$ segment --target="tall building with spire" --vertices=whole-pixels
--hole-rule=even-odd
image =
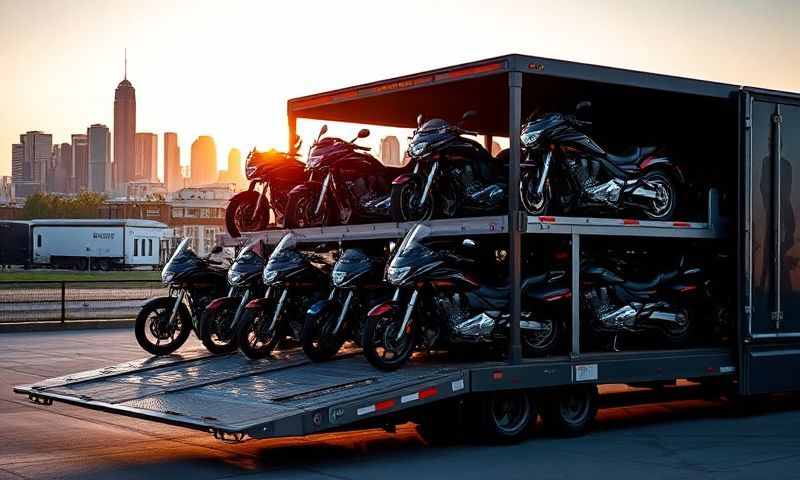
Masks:
[[[178,140],[177,133],[171,132],[166,132],[163,134],[164,146],[164,152],[163,156],[164,162],[164,184],[167,192],[174,192],[184,187],[183,174],[182,176],[180,161],[180,148],[178,144]]]
[[[124,190],[124,184],[135,178],[135,164],[134,159],[136,123],[136,108],[135,89],[127,78],[127,57],[125,56],[124,80],[120,82],[115,91],[113,137],[114,142],[113,185],[115,190]]]

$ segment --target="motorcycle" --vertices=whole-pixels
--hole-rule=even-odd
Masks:
[[[391,297],[391,293],[381,279],[385,262],[380,258],[367,254],[362,248],[349,248],[343,253],[334,266],[331,274],[332,290],[328,299],[317,302],[308,310],[301,336],[301,344],[308,357],[316,362],[328,360],[336,354],[347,339],[352,339],[356,345],[361,346],[364,318],[372,306]]]
[[[359,130],[357,137],[349,142],[333,137],[322,138],[327,131],[327,126],[323,126],[309,153],[306,168],[309,175],[308,181],[296,187],[289,193],[285,227],[296,228],[388,220],[390,216],[390,196],[391,180],[407,170],[403,168],[387,167],[369,153],[370,148],[355,144],[356,140],[369,136],[369,129]]]
[[[425,242],[430,233],[429,227],[418,223],[405,237],[388,264],[385,275],[386,281],[396,287],[392,300],[375,306],[368,314],[364,330],[363,348],[368,361],[381,370],[396,370],[408,360],[415,349],[428,350],[440,345],[489,344],[506,344],[508,338],[511,285],[490,286],[483,284],[473,275],[465,270],[478,268],[477,261],[452,249],[436,248],[433,242]],[[521,286],[523,303],[520,322],[523,348],[526,355],[546,355],[558,347],[564,327],[559,319],[567,316],[559,311],[566,307],[571,294],[564,281],[565,271],[550,271],[524,279]],[[472,250],[478,245],[473,241],[465,238],[461,248]]]
[[[328,296],[328,286],[327,261],[318,254],[302,252],[297,248],[296,239],[294,233],[288,233],[281,240],[272,252],[263,271],[263,281],[266,291],[263,297],[251,300],[246,306],[236,331],[236,341],[241,351],[249,358],[254,359],[263,358],[271,354],[280,341],[289,337],[296,340],[300,339],[306,313],[311,305]]]
[[[189,245],[190,238],[185,238],[178,246],[162,270],[161,278],[163,283],[169,286],[169,296],[152,299],[145,303],[137,316],[135,324],[135,336],[140,346],[152,355],[169,355],[185,343],[193,329],[199,338],[199,316],[211,300],[223,294],[226,287],[226,269],[218,262],[198,256]],[[218,254],[222,249],[217,245],[210,254]]]
[[[522,159],[520,185],[521,205],[530,215],[545,215],[556,209],[568,213],[574,210],[590,208],[606,209],[614,213],[627,209],[637,210],[651,220],[670,220],[677,209],[679,190],[685,183],[682,172],[662,147],[635,146],[625,155],[617,155],[607,152],[583,132],[591,126],[591,121],[578,119],[576,115],[548,113],[525,122],[521,130]],[[587,110],[591,104],[583,101],[575,112]]]
[[[453,217],[457,215],[483,215],[503,211],[507,204],[507,162],[495,158],[479,143],[462,135],[475,134],[462,128],[463,123],[476,112],[470,111],[465,113],[459,123],[452,125],[441,119],[432,119],[423,123],[421,115],[417,117],[418,126],[413,135],[407,151],[413,165],[413,172],[399,176],[393,181],[391,199],[392,219],[397,222],[430,220],[438,211],[445,217]]]
[[[255,240],[241,250],[235,259],[227,274],[227,280],[230,287],[227,296],[214,299],[205,308],[200,318],[199,328],[200,338],[205,347],[213,353],[219,354],[229,353],[236,350],[237,346],[235,333],[237,325],[242,316],[243,310],[250,300],[265,293],[261,275],[264,268],[267,248],[261,240]]]
[[[231,198],[226,209],[225,218],[227,231],[234,238],[240,237],[242,232],[257,231],[267,228],[271,211],[273,213],[276,225],[282,225],[284,222],[288,192],[305,179],[305,165],[297,159],[298,154],[280,152],[273,149],[265,152],[258,151],[254,148],[248,155],[245,168],[246,177],[250,182],[248,190],[238,193]],[[301,143],[299,138],[292,151],[296,153]],[[256,188],[261,184],[261,192]]]
[[[659,272],[643,281],[634,281],[625,278],[615,271],[590,261],[584,261],[581,268],[583,318],[589,318],[589,331],[597,338],[607,340],[606,349],[614,351],[622,350],[621,341],[625,338],[657,337],[671,346],[683,346],[689,342],[696,323],[694,311],[704,293],[704,285],[699,277],[702,269],[681,267],[675,270]]]

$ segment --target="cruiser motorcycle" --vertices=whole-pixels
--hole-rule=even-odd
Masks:
[[[227,279],[230,287],[227,296],[216,298],[207,305],[200,318],[199,329],[199,337],[206,348],[213,353],[218,354],[229,353],[237,349],[235,333],[237,323],[241,318],[245,307],[251,299],[263,295],[264,291],[261,275],[265,265],[267,254],[267,248],[262,241],[258,240],[252,242],[240,251],[227,273]]]
[[[618,213],[623,210],[634,210],[653,220],[670,220],[677,209],[679,193],[685,182],[682,172],[662,147],[636,146],[623,156],[607,152],[583,132],[591,126],[591,121],[579,120],[577,116],[558,113],[548,113],[524,123],[521,132],[522,157],[520,186],[521,204],[530,215],[544,215],[556,210],[568,213],[574,210],[593,208]],[[576,111],[589,110],[590,104],[583,101]]]
[[[674,270],[659,272],[642,281],[635,281],[625,278],[613,269],[607,268],[591,261],[584,261],[581,267],[583,317],[589,319],[589,330],[596,339],[604,340],[606,350],[621,351],[624,339],[636,339],[655,338],[669,346],[684,346],[690,341],[696,322],[695,315],[699,301],[703,297],[705,286],[700,277],[701,269],[682,267]]]
[[[507,162],[495,158],[479,143],[462,135],[475,134],[463,129],[463,123],[476,113],[468,110],[457,124],[451,124],[441,119],[432,119],[423,123],[421,114],[417,119],[418,126],[414,133],[407,151],[413,166],[413,172],[399,176],[393,181],[391,198],[392,218],[397,222],[428,220],[439,214],[448,218],[460,215],[483,215],[502,212],[507,204]]]
[[[396,370],[408,360],[415,349],[429,350],[437,346],[465,344],[506,344],[508,333],[511,285],[488,286],[468,272],[479,268],[476,260],[451,248],[437,248],[433,242],[426,240],[431,232],[429,227],[419,223],[408,233],[388,264],[385,275],[386,281],[396,288],[393,300],[376,305],[368,314],[364,332],[363,348],[368,361],[381,370]],[[521,325],[523,351],[528,355],[546,355],[558,347],[564,327],[559,319],[567,316],[560,311],[568,306],[571,293],[565,283],[565,271],[551,271],[524,279],[521,287],[523,299]],[[460,250],[472,250],[477,246],[473,240],[465,239]]]
[[[167,355],[172,353],[184,344],[193,329],[200,338],[199,325],[200,314],[211,301],[224,293],[227,285],[226,278],[227,269],[218,262],[198,256],[189,245],[190,238],[185,238],[176,249],[162,270],[162,282],[169,287],[169,296],[154,298],[146,303],[138,313],[135,324],[135,336],[140,346],[152,355]],[[216,254],[222,251],[221,247],[215,247],[210,254]]]
[[[225,218],[227,231],[234,238],[241,236],[241,232],[258,231],[268,227],[271,211],[274,216],[275,224],[281,226],[284,222],[288,193],[293,188],[305,180],[305,165],[297,159],[297,153],[285,153],[272,149],[265,152],[258,151],[254,148],[248,155],[245,168],[245,174],[250,183],[248,190],[238,193],[231,198],[226,209]],[[297,152],[301,143],[299,138],[291,152]],[[257,190],[260,184],[262,190]]]
[[[391,180],[407,170],[405,169],[385,166],[368,152],[371,148],[358,145],[354,141],[369,136],[369,129],[359,130],[357,137],[348,142],[336,137],[322,137],[327,131],[327,126],[323,126],[309,153],[306,166],[309,177],[308,181],[296,187],[289,193],[285,227],[296,228],[364,222],[384,221],[390,219],[390,198]]]
[[[381,279],[385,263],[384,258],[370,255],[362,248],[348,248],[338,259],[331,273],[331,281],[333,288],[328,299],[317,302],[308,310],[301,336],[301,344],[308,357],[315,362],[325,361],[333,357],[347,339],[353,340],[356,345],[361,346],[363,334],[363,325],[366,314],[375,304],[387,300],[391,297],[391,291]]]
[[[254,359],[263,358],[271,354],[281,340],[289,339],[300,340],[306,313],[312,305],[328,296],[328,262],[323,257],[312,252],[301,252],[297,247],[296,238],[293,233],[288,233],[281,240],[272,252],[263,271],[263,281],[266,291],[263,297],[251,300],[246,306],[236,331],[236,342],[242,352],[249,358]]]

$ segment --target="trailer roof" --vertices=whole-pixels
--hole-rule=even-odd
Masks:
[[[32,226],[120,226],[146,228],[169,228],[166,224],[152,220],[132,219],[38,219],[29,221]]]
[[[588,96],[612,95],[622,87],[649,91],[726,99],[740,88],[735,85],[523,55],[512,54],[311,95],[290,99],[287,106],[289,117],[414,128],[418,112],[428,116],[433,114],[452,120],[458,119],[464,110],[476,110],[479,114],[476,130],[482,133],[501,135],[507,134],[508,110],[507,94],[508,90],[508,76],[503,74],[514,71],[523,73],[525,103],[540,105],[544,108],[565,108],[566,102]]]

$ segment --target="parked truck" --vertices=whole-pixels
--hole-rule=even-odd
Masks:
[[[795,197],[800,189],[786,188],[800,172],[800,136],[789,134],[800,128],[800,95],[521,55],[509,55],[288,100],[289,144],[293,144],[299,118],[414,129],[418,113],[456,120],[468,109],[480,112],[470,127],[490,146],[494,137],[507,137],[510,193],[520,185],[520,124],[533,110],[560,112],[572,110],[578,101],[591,100],[595,108],[594,135],[610,143],[623,140],[638,144],[667,144],[687,162],[697,197],[684,199],[696,212],[667,221],[585,216],[523,215],[517,194],[509,195],[508,215],[426,220],[432,236],[489,236],[506,240],[511,302],[507,356],[490,360],[459,361],[432,354],[413,359],[407,367],[393,372],[377,371],[361,356],[347,350],[329,362],[313,363],[296,350],[283,351],[268,359],[253,362],[238,354],[215,357],[196,352],[139,361],[16,387],[15,391],[38,403],[60,402],[207,431],[224,440],[305,435],[329,431],[418,422],[422,434],[432,438],[466,425],[484,432],[484,437],[503,441],[524,439],[538,415],[556,432],[575,434],[588,429],[598,407],[598,384],[663,385],[685,379],[702,385],[706,391],[731,396],[800,390],[800,314],[795,277],[800,273],[794,242]],[[712,288],[727,306],[728,333],[713,329],[700,341],[672,348],[599,348],[587,341],[581,262],[589,246],[620,245],[662,250],[649,254],[652,261],[679,248],[719,254],[731,274],[721,274]],[[568,340],[560,353],[544,357],[522,357],[520,294],[523,251],[547,235],[567,241],[572,310],[563,319]],[[327,226],[294,230],[298,243],[399,240],[413,223],[379,223],[364,225]],[[280,241],[286,230],[247,233],[242,239],[227,239],[232,246],[258,237],[270,245]],[[718,320],[704,310],[700,325],[718,325]]]

